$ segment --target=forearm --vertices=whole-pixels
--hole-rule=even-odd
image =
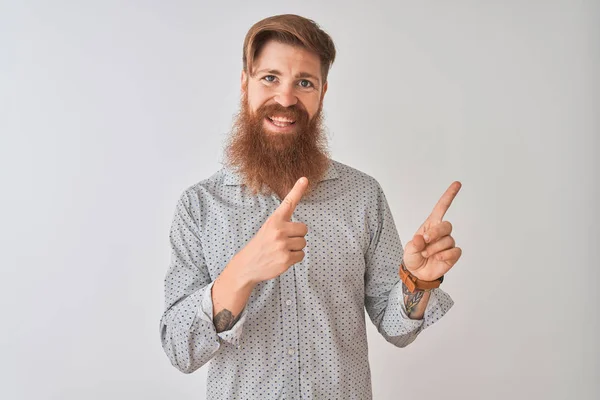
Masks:
[[[414,293],[410,292],[404,283],[402,283],[403,294],[405,307],[407,314],[410,319],[418,320],[423,319],[425,311],[431,295],[430,291],[425,292],[421,291],[418,291]]]
[[[216,280],[212,287],[213,313],[213,322],[217,332],[222,332],[231,329],[238,319],[245,307],[255,285],[251,280],[242,273],[244,263],[239,253],[229,263]]]

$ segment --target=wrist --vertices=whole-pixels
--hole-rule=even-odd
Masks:
[[[443,281],[444,277],[443,275],[437,279],[432,281],[419,279],[410,271],[405,267],[403,259],[400,266],[399,274],[405,288],[411,293],[420,292],[430,291],[436,288],[438,288]]]
[[[251,292],[258,283],[251,275],[251,271],[247,268],[247,264],[242,253],[237,253],[227,265],[222,275],[225,275],[231,286],[236,291],[247,291]]]

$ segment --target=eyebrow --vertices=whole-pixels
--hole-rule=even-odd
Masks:
[[[301,72],[297,74],[296,73],[295,78],[309,78],[314,80],[318,83],[320,84],[320,79],[315,76],[309,73],[305,72]],[[255,75],[264,73],[268,73],[274,75],[279,75],[279,76],[283,75],[279,70],[269,69],[263,69],[256,72]]]

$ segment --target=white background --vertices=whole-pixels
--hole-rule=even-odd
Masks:
[[[251,24],[272,14],[295,13],[314,19],[334,38],[338,51],[324,105],[333,158],[376,177],[386,193],[402,240],[406,244],[453,179],[464,185],[447,216],[464,256],[443,283],[457,304],[446,316],[405,349],[394,348],[368,327],[374,399],[596,399],[600,397],[598,230],[600,105],[600,4],[592,1],[358,1],[247,2],[157,1],[12,1],[0,1],[0,144],[2,280],[1,284],[0,398],[7,399],[204,399],[206,367],[188,376],[172,367],[161,349],[158,324],[163,308],[163,282],[170,256],[168,232],[177,199],[185,188],[207,177],[221,167],[223,145],[238,107],[242,41]]]

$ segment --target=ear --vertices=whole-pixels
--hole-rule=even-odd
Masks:
[[[321,100],[320,98],[321,102],[322,102],[326,92],[327,92],[328,86],[328,82],[325,82],[325,85],[324,83],[321,95]]]
[[[242,70],[241,75],[241,91],[243,94],[246,90],[247,86],[247,82],[248,78],[246,72]]]

